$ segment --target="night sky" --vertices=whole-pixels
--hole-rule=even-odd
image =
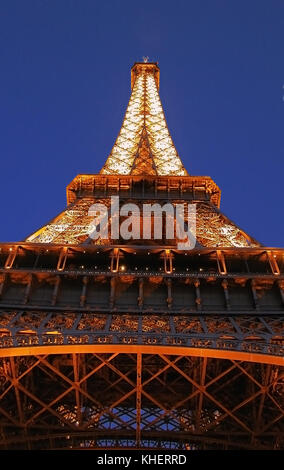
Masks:
[[[73,0],[0,0],[0,147],[1,169],[0,201],[1,207],[1,241],[15,241],[23,239],[61,211],[66,205],[65,186],[79,173],[98,173],[107,158],[121,125],[130,94],[130,67],[144,55],[159,63],[161,71],[161,97],[170,131],[182,160],[191,175],[210,175],[222,189],[221,210],[243,229],[267,246],[284,246],[283,197],[284,156],[283,152],[284,100],[284,0],[144,0],[140,2],[125,0]]]

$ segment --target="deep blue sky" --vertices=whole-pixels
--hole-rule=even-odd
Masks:
[[[97,173],[103,165],[121,125],[130,92],[130,66],[147,54],[152,61],[158,61],[161,69],[161,96],[171,134],[188,171],[195,175],[210,175],[222,189],[221,209],[250,234],[268,246],[284,246],[283,195],[284,158],[283,151],[284,107],[284,0],[144,0],[140,2],[125,0],[73,0],[0,0],[0,131],[1,183],[0,187],[1,221],[0,240],[9,241],[22,239],[61,211],[66,204],[65,187],[77,173]]]

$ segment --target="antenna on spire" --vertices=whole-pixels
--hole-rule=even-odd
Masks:
[[[144,63],[148,63],[149,59],[149,57],[147,56],[143,56],[143,61]]]

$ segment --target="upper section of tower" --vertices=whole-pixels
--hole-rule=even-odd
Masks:
[[[165,175],[184,176],[188,174],[183,165],[175,147],[168,129],[159,94],[159,88],[160,70],[157,63],[150,63],[140,62],[134,64],[131,70],[131,95],[120,131],[108,158],[100,173],[107,175],[156,175],[161,176]]]

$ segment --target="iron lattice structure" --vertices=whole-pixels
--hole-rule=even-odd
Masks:
[[[210,177],[189,176],[179,158],[168,131],[158,95],[159,71],[157,64],[135,64],[132,70],[132,93],[120,133],[100,175],[78,175],[67,188],[67,209],[22,242],[0,244],[0,449],[109,448],[240,449],[284,449],[284,381],[283,364],[284,250],[262,246],[220,211],[220,190]],[[161,240],[90,239],[87,229],[91,220],[87,210],[95,202],[102,202],[109,208],[112,195],[119,195],[121,202],[147,203],[197,204],[197,243],[195,249],[187,252],[177,249],[176,240],[167,240],[164,229]]]
[[[134,64],[131,71],[131,84],[132,92],[122,126],[118,136],[110,154],[104,166],[101,171],[102,174],[137,175],[145,174],[148,175],[188,175],[182,164],[168,130],[158,92],[159,86],[159,69],[157,64],[143,64]]]

